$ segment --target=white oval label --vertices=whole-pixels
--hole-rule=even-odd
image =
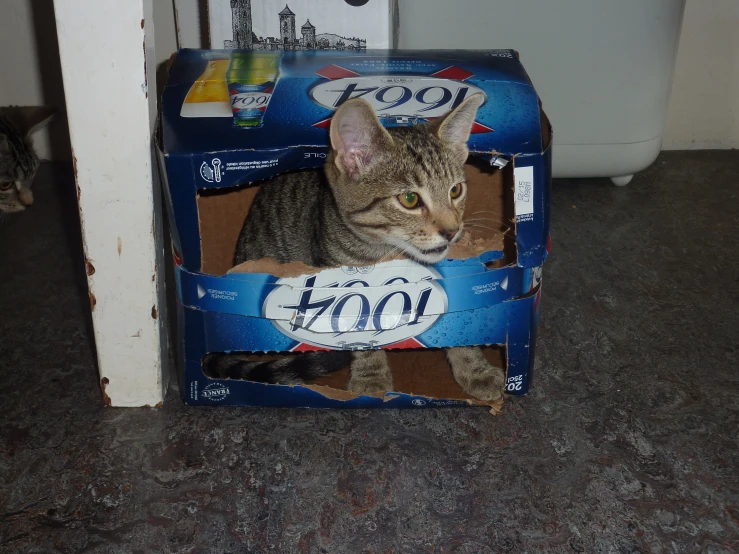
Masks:
[[[480,88],[464,82],[447,79],[431,77],[397,75],[387,76],[349,77],[321,83],[312,89],[310,93],[313,100],[324,107],[335,110],[348,99],[361,97],[369,102],[380,117],[393,117],[436,118],[447,113],[456,107],[466,98],[478,93],[485,94]]]
[[[281,332],[301,342],[332,349],[349,349],[354,350],[376,348],[408,339],[429,329],[447,309],[446,292],[436,280],[441,277],[433,269],[411,261],[389,261],[370,267],[345,267],[325,270],[315,275],[280,279],[263,304],[263,316],[271,320]]]

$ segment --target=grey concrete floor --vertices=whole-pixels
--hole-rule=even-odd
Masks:
[[[173,389],[162,409],[114,409],[103,407],[93,355],[71,172],[67,166],[44,165],[38,176],[34,208],[0,220],[0,551],[16,553],[79,552],[487,553],[510,552],[739,552],[739,376],[737,368],[739,353],[739,155],[735,152],[666,153],[624,189],[603,180],[556,181],[553,188],[553,249],[545,270],[536,382],[529,397],[509,400],[497,418],[482,409],[441,409],[418,411],[308,411],[184,407]]]

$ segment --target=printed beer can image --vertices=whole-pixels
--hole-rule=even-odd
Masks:
[[[238,51],[233,52],[227,74],[228,87],[235,126],[250,128],[261,127],[263,119],[279,74],[280,52],[254,52]]]

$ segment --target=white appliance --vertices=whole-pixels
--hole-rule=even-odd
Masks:
[[[626,185],[635,173],[647,167],[654,161],[660,150],[684,7],[686,0],[515,0],[400,0],[397,47],[412,49],[476,49],[509,48],[517,50],[541,98],[554,129],[553,177],[609,177],[617,185]]]

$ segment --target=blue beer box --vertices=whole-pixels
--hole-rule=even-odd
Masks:
[[[506,393],[521,396],[528,391],[532,376],[541,290],[541,267],[548,254],[552,132],[535,91],[515,51],[354,51],[276,52],[273,62],[260,60],[250,74],[248,52],[183,50],[176,55],[163,96],[159,143],[172,233],[178,297],[178,349],[180,390],[186,404],[341,408],[350,407],[402,407],[485,404],[466,395],[453,378],[444,358],[443,347],[483,345],[488,358],[507,370]],[[280,265],[270,260],[253,261],[231,268],[236,241],[259,182],[287,171],[322,167],[329,150],[328,126],[336,107],[348,98],[360,96],[371,103],[385,126],[410,125],[440,117],[478,91],[486,95],[469,140],[467,219],[487,218],[451,248],[448,259],[429,267],[407,260],[392,260],[371,267],[311,268],[298,263]],[[208,378],[203,372],[202,358],[210,352],[247,352],[258,358],[315,350],[388,348],[395,390],[382,396],[357,396],[345,390],[348,368],[302,387]],[[228,71],[238,57],[240,72]],[[253,109],[245,116],[242,107]]]

